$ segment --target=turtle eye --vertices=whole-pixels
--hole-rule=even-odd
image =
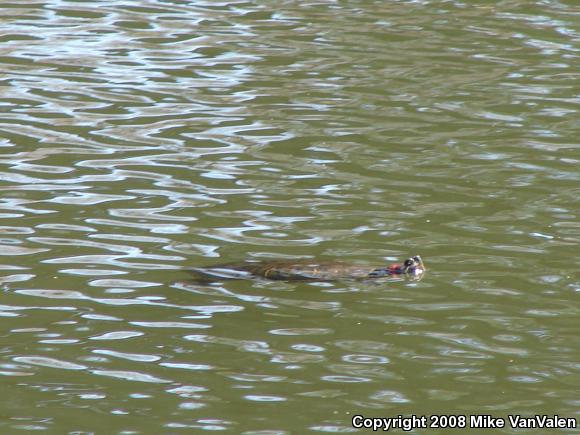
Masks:
[[[415,264],[415,260],[413,259],[408,259],[406,260],[405,260],[404,264],[405,268],[407,268],[413,266]]]

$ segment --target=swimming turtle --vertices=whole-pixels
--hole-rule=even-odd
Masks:
[[[269,280],[290,281],[326,281],[349,280],[371,280],[388,277],[399,276],[408,276],[415,279],[419,279],[425,271],[425,266],[420,256],[413,256],[401,263],[396,263],[388,265],[375,267],[336,262],[319,262],[311,260],[300,260],[250,261],[217,265],[212,267],[190,269],[198,277],[197,282],[207,282],[236,279],[264,278]]]

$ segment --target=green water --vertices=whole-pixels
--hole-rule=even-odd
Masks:
[[[580,65],[580,8],[572,1],[437,2],[369,1],[49,1],[1,4],[0,107],[0,245],[2,339],[0,369],[3,392],[0,432],[171,434],[211,431],[255,435],[353,432],[352,417],[459,416],[557,415],[577,419],[580,400],[578,270],[580,167],[577,77]],[[247,259],[296,258],[332,259],[379,265],[421,254],[429,270],[421,281],[305,283],[229,280],[208,285],[192,284],[185,269]],[[578,433],[578,428],[517,430],[508,425],[491,433]],[[408,433],[437,434],[444,430],[417,428]]]

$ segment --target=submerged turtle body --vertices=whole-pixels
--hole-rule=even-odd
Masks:
[[[263,278],[271,280],[292,281],[325,281],[348,280],[369,280],[393,276],[400,276],[405,275],[417,278],[421,276],[425,270],[424,264],[419,256],[415,256],[408,259],[403,263],[397,263],[385,266],[374,267],[336,262],[318,262],[310,260],[298,261],[249,262],[225,264],[207,268],[196,268],[192,270],[204,280],[208,282],[226,279],[240,279]]]

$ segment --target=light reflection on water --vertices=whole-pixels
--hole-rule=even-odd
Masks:
[[[97,427],[109,432],[160,433],[175,430],[228,430],[241,433],[349,432],[352,414],[383,417],[426,413],[577,415],[578,368],[577,247],[580,236],[578,218],[577,96],[573,90],[580,34],[571,2],[486,3],[432,2],[279,2],[275,8],[255,1],[150,2],[50,2],[11,5],[2,20],[0,152],[0,227],[3,340],[0,374],[5,382],[5,431],[92,432]],[[185,269],[253,258],[319,258],[380,264],[420,254],[430,267],[423,281],[307,283],[227,281],[202,285],[192,283]]]

